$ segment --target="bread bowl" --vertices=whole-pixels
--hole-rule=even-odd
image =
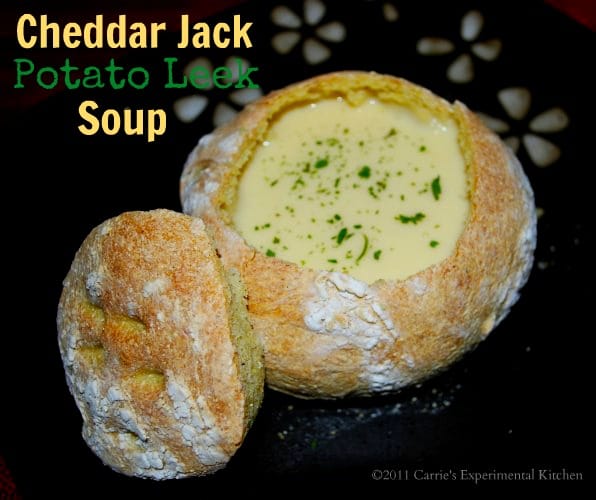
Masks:
[[[266,382],[274,389],[305,398],[331,398],[394,392],[407,385],[421,381],[443,369],[479,343],[503,320],[519,295],[531,269],[536,238],[536,220],[532,189],[516,157],[461,101],[451,104],[418,85],[392,76],[353,71],[323,75],[280,89],[247,106],[234,120],[202,138],[187,159],[181,179],[181,196],[184,212],[202,218],[212,234],[225,265],[239,269],[248,290],[248,306],[252,322],[265,347]],[[401,113],[404,109],[424,126],[454,131],[451,149],[423,167],[428,183],[412,180],[425,203],[438,203],[453,185],[434,186],[436,178],[447,179],[449,173],[441,169],[440,162],[457,156],[453,169],[460,168],[465,200],[456,213],[460,224],[446,238],[447,253],[435,259],[418,261],[419,246],[409,253],[412,267],[394,271],[392,265],[382,265],[368,275],[359,272],[360,264],[338,269],[335,257],[326,265],[288,258],[254,236],[260,231],[276,229],[272,223],[254,224],[239,222],[243,215],[291,198],[297,203],[291,182],[279,182],[285,189],[243,194],[243,185],[254,168],[262,174],[268,162],[284,170],[283,176],[297,182],[296,167],[312,147],[313,131],[324,139],[335,138],[344,125],[323,131],[331,116],[345,111],[321,105],[333,101],[352,113],[371,103]],[[395,220],[395,227],[420,230],[429,248],[441,247],[430,229],[438,225],[422,211],[403,211],[395,197],[381,206],[392,218],[371,212],[367,224],[372,224],[377,216]],[[362,163],[350,164],[351,154],[335,156],[319,149],[310,156],[310,168],[317,174],[335,164],[348,166],[354,187],[359,175],[374,190],[373,179]],[[283,125],[285,117],[298,112],[308,114],[308,107],[324,110],[308,119],[308,127]],[[353,220],[328,238],[329,245],[321,252],[341,247],[356,224]],[[264,159],[262,151],[278,140],[293,142],[287,153],[278,148],[278,158]],[[358,129],[361,135],[376,124],[377,114],[372,121],[353,117],[346,129]],[[391,172],[401,155],[399,147],[393,155],[383,150]],[[335,207],[326,206],[321,221],[333,223]],[[409,148],[433,149],[405,134]],[[284,238],[301,217],[296,216],[283,226]],[[385,227],[380,236],[390,240],[393,232]],[[261,174],[263,182],[275,183],[276,179]],[[269,231],[270,242],[283,239]],[[343,150],[353,152],[357,144],[353,142]],[[373,150],[370,162],[381,163]],[[401,165],[414,173],[415,164]],[[322,198],[310,197],[322,208]],[[378,250],[367,254],[373,261]],[[424,140],[433,141],[432,130]],[[364,210],[377,200],[369,199]],[[350,196],[342,209],[350,207]],[[291,141],[296,134],[301,142]]]
[[[207,474],[224,466],[240,445],[257,412],[263,393],[262,349],[248,322],[243,286],[234,271],[225,273],[200,220],[165,210],[129,212],[104,222],[91,232],[77,253],[65,281],[58,311],[59,345],[70,390],[83,417],[83,437],[92,450],[111,468],[128,475],[157,479],[166,479]]]

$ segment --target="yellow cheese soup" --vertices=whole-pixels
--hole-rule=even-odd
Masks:
[[[249,244],[267,255],[315,269],[342,272],[369,283],[382,279],[403,279],[448,257],[453,251],[466,222],[469,210],[468,186],[465,165],[458,142],[458,129],[454,122],[420,114],[405,106],[387,103],[371,98],[354,107],[340,97],[288,109],[272,123],[263,142],[258,147],[242,175],[232,216],[235,227]]]

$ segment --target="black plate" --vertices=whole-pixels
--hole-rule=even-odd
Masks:
[[[142,65],[150,69],[153,81],[145,91],[64,91],[20,116],[2,140],[14,148],[13,161],[4,156],[5,198],[16,195],[5,215],[4,245],[15,254],[5,262],[12,277],[3,283],[11,301],[4,311],[3,365],[9,369],[3,383],[8,393],[3,405],[2,449],[21,491],[38,496],[69,493],[73,481],[84,481],[98,497],[129,491],[149,495],[199,495],[202,487],[250,477],[257,480],[330,478],[373,482],[373,470],[409,471],[411,484],[416,470],[526,472],[535,469],[588,473],[584,457],[587,450],[587,343],[593,329],[588,301],[592,267],[588,259],[588,238],[593,236],[592,214],[593,124],[589,114],[595,86],[586,69],[593,65],[594,34],[540,2],[475,2],[381,1],[327,2],[323,19],[297,28],[301,41],[285,56],[272,49],[271,38],[285,29],[272,22],[271,10],[285,4],[301,18],[304,1],[249,2],[233,11],[254,22],[252,49],[179,50],[173,46],[177,36],[164,37],[160,50],[134,52],[120,59],[122,66]],[[55,314],[62,280],[81,241],[96,224],[123,211],[163,207],[179,210],[178,180],[185,158],[200,136],[211,130],[217,105],[222,102],[237,108],[228,90],[195,91],[161,89],[164,56],[177,56],[182,64],[203,56],[217,66],[236,54],[259,68],[254,78],[266,92],[319,73],[345,69],[375,70],[408,78],[451,100],[456,99],[507,124],[503,137],[541,136],[558,148],[561,156],[531,157],[523,144],[517,153],[535,190],[537,206],[542,208],[535,268],[518,304],[487,341],[444,374],[396,396],[334,402],[302,401],[267,390],[263,408],[245,443],[226,469],[208,478],[158,483],[127,478],[108,470],[87,448],[80,437],[81,419],[66,386],[56,341]],[[77,131],[79,102],[93,98],[103,108],[167,108],[167,134],[148,145],[144,138],[117,136],[83,136]],[[301,50],[304,39],[320,36],[319,27],[335,20],[344,27],[345,39],[323,43],[331,49],[328,59],[310,65]],[[209,101],[197,120],[181,123],[172,109],[175,100],[193,94],[205,96]],[[448,67],[463,54],[471,55],[475,76],[463,84],[447,77]],[[460,27],[463,18],[476,9],[485,19],[480,33],[462,38]],[[453,51],[442,55],[421,55],[426,37],[441,37],[451,42]],[[498,98],[518,96],[530,106],[512,118]],[[497,58],[489,62],[479,48],[473,44],[496,39],[501,43]],[[559,120],[547,127],[533,119],[555,107]]]

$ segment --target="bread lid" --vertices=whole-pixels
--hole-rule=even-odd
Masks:
[[[66,278],[58,312],[59,343],[69,388],[83,417],[83,437],[92,450],[111,468],[128,475],[164,479],[206,474],[224,466],[240,445],[259,407],[263,393],[262,352],[247,319],[245,293],[236,272],[225,272],[201,220],[166,210],[129,212],[104,222],[92,231],[78,251]]]

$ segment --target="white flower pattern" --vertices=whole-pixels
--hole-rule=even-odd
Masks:
[[[564,130],[569,124],[569,118],[566,112],[560,107],[551,107],[530,119],[526,130],[518,134],[511,134],[511,125],[505,121],[480,112],[478,114],[487,126],[504,137],[504,140],[516,154],[523,145],[531,161],[538,167],[546,167],[556,162],[561,154],[560,148],[550,141],[536,134],[555,133]],[[497,98],[507,115],[517,122],[526,119],[531,107],[531,93],[526,87],[509,87],[501,90],[497,93]]]
[[[478,39],[484,25],[484,18],[481,12],[473,9],[463,16],[460,29],[460,37],[469,45],[469,52],[465,51],[457,57],[447,68],[447,78],[454,83],[468,83],[474,79],[474,62],[471,54],[484,61],[494,61],[499,57],[502,47],[501,39],[496,38],[480,41]],[[417,40],[417,50],[421,55],[432,56],[449,54],[455,50],[455,44],[448,39],[436,37],[424,37]]]
[[[215,127],[222,125],[232,119],[237,113],[239,109],[262,96],[261,88],[250,88],[236,89],[232,86],[225,99],[217,103],[214,108],[212,120]],[[205,94],[193,94],[177,99],[172,106],[176,116],[182,123],[191,123],[201,115],[207,107],[210,98]],[[238,81],[240,69],[239,64],[242,69],[250,67],[250,63],[242,58],[238,57],[229,57],[225,62],[225,66],[230,69],[232,76],[231,80],[233,84]],[[193,67],[202,66],[211,74],[213,70],[213,64],[206,58],[200,57],[187,64],[183,73],[188,76]],[[213,91],[213,82],[205,86],[205,91]]]
[[[391,23],[396,22],[399,18],[399,12],[395,4],[391,2],[383,1],[381,8],[383,17],[387,22]],[[368,2],[372,2],[377,0],[365,0]]]
[[[526,119],[530,110],[532,97],[530,91],[523,87],[507,87],[497,92],[497,98],[510,121],[505,120],[482,113],[478,113],[489,128],[500,134],[515,153],[524,148],[533,164],[539,167],[546,167],[556,162],[561,154],[560,148],[542,135],[563,131],[569,125],[568,114],[561,107],[552,107],[538,114],[531,119]],[[285,5],[279,5],[270,10],[271,23],[283,29],[271,38],[272,48],[279,54],[288,54],[300,46],[306,62],[311,65],[322,63],[331,56],[331,49],[324,43],[339,43],[346,39],[346,27],[338,20],[324,22],[328,6],[321,0],[303,0],[302,5],[303,9],[301,16]],[[474,79],[474,56],[485,61],[495,61],[501,53],[502,44],[499,38],[482,39],[481,35],[485,18],[479,10],[471,10],[462,16],[459,33],[466,47],[447,66],[447,78],[454,83],[467,83]],[[226,92],[213,94],[213,85],[209,84],[202,93],[193,94],[177,99],[173,106],[175,114],[182,123],[192,123],[207,109],[211,99],[217,99],[212,108],[212,121],[214,126],[222,125],[234,117],[241,108],[262,96],[261,89],[230,89]],[[420,37],[415,48],[421,56],[434,56],[452,54],[456,49],[456,43],[445,38],[433,37]],[[386,22],[396,22],[399,18],[399,12],[394,2],[382,0],[364,0],[376,7],[381,5],[381,12]],[[213,65],[208,59],[201,57],[188,64],[185,69],[185,75],[196,65],[204,66],[208,71],[212,71]],[[229,57],[224,63],[232,71],[234,83],[238,80],[239,68],[235,57]],[[250,64],[242,59],[242,68]]]
[[[274,50],[280,54],[288,54],[298,45],[304,34],[304,40],[302,44],[302,53],[305,60],[308,64],[315,65],[327,60],[331,55],[331,50],[322,42],[338,43],[344,40],[346,36],[345,26],[340,21],[332,21],[319,25],[325,16],[327,6],[320,0],[305,0],[303,6],[303,19],[287,6],[276,6],[271,13],[272,22],[277,26],[287,29],[273,36],[271,42]],[[312,36],[305,33],[305,25],[313,30]]]

